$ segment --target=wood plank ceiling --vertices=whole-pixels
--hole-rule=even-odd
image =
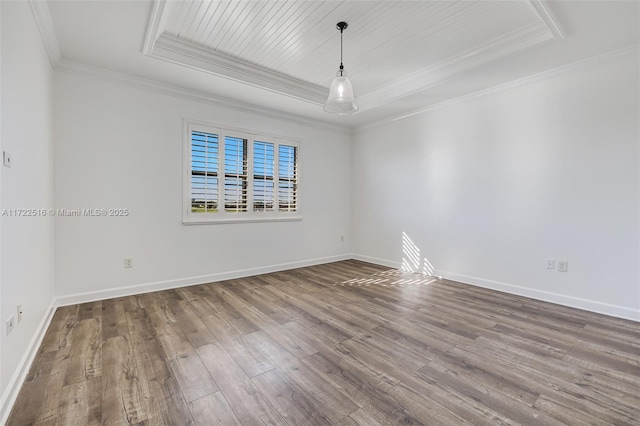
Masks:
[[[549,21],[544,19],[543,3],[536,1],[316,1],[243,1],[193,1],[156,3],[148,31],[148,38],[155,42],[146,48],[148,54],[314,102],[320,102],[339,65],[340,46],[339,33],[334,25],[344,19],[350,24],[344,35],[344,60],[345,66],[365,107],[371,108],[413,93],[460,71],[558,37]],[[165,41],[164,49],[158,43],[159,39]]]

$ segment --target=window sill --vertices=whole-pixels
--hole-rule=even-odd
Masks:
[[[247,223],[279,222],[285,222],[300,221],[304,218],[301,216],[288,216],[286,217],[276,217],[260,218],[256,217],[246,218],[226,218],[216,219],[212,218],[204,219],[183,219],[183,225],[209,225],[224,224]]]

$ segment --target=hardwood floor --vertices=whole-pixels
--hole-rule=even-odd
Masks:
[[[9,418],[8,425],[121,425],[132,424],[155,425],[389,425],[393,424],[472,425],[518,424],[531,425],[640,425],[640,324],[448,281],[439,281],[357,261],[335,263],[228,281],[58,308]]]

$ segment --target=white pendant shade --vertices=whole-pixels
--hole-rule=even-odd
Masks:
[[[355,102],[355,99],[351,82],[347,77],[345,71],[341,71],[339,70],[336,77],[331,84],[328,98],[324,106],[324,111],[335,114],[349,114],[355,112],[359,108]]]

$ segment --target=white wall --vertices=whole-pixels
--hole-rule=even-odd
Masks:
[[[2,149],[12,153],[13,168],[1,167],[1,204],[3,209],[48,208],[53,206],[53,179],[52,70],[39,32],[27,2],[1,2],[2,78],[1,115]],[[50,217],[12,217],[2,216],[0,303],[2,315],[0,339],[2,351],[1,358],[0,391],[2,408],[10,391],[7,385],[21,372],[20,367],[28,367],[24,362],[27,351],[35,338],[54,296],[54,220]],[[12,333],[6,337],[5,320],[11,315],[16,315],[17,304],[23,304],[24,314],[22,322],[16,324]]]
[[[128,218],[56,217],[56,292],[66,304],[81,299],[65,296],[96,292],[81,298],[102,298],[110,295],[109,289],[126,286],[131,292],[217,279],[226,275],[258,273],[261,269],[283,264],[291,266],[297,262],[320,261],[350,253],[350,134],[343,130],[325,129],[287,122],[72,74],[55,73],[56,207],[66,209],[99,208],[128,208],[131,213]],[[184,117],[301,139],[301,205],[304,219],[298,222],[197,225],[182,225],[182,144]],[[133,257],[133,269],[124,269],[124,257]],[[340,243],[340,235],[345,235],[345,243]],[[144,289],[136,286],[152,284]]]
[[[604,63],[596,63],[436,109],[412,118],[357,130],[353,148],[353,213],[354,253],[390,264],[406,263],[412,270],[429,270],[432,264],[436,273],[452,279],[640,320],[639,237],[640,233],[639,114],[638,57],[634,52]],[[545,270],[545,258],[569,261],[569,273]],[[419,260],[413,263],[411,252],[419,252]]]
[[[0,154],[3,150],[2,127],[2,63],[2,27],[3,29],[2,20],[2,8],[0,5]],[[2,347],[3,339],[0,337],[0,418],[2,418],[2,411],[4,410],[5,402],[5,386],[1,384],[3,374],[2,351],[3,353]],[[1,300],[2,300],[1,296],[3,287],[2,272],[2,227],[0,222],[0,334],[1,332],[1,322],[4,317]],[[0,173],[0,211],[2,208],[2,173]]]

